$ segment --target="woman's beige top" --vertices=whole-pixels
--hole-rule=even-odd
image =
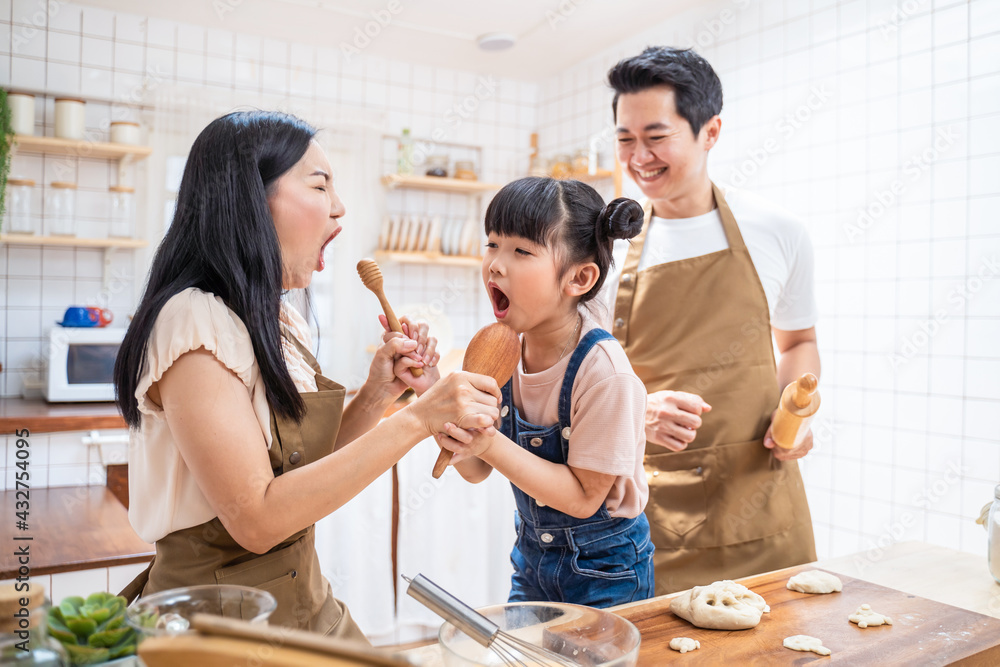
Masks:
[[[217,296],[190,287],[172,297],[163,307],[156,320],[149,339],[145,367],[135,393],[141,415],[140,429],[131,431],[129,452],[130,522],[140,537],[151,543],[174,531],[201,524],[216,516],[180,454],[161,408],[146,395],[150,386],[159,380],[176,359],[187,352],[203,348],[210,352],[244,384],[267,448],[271,445],[269,410],[264,387],[246,326]],[[294,384],[300,392],[316,391],[315,373],[292,344],[282,340],[282,351]],[[307,324],[297,312],[283,303],[280,312],[280,319],[307,348],[311,348],[311,338]],[[246,446],[260,446],[257,439]]]

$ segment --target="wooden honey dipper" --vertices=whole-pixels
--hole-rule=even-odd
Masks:
[[[470,341],[466,349],[462,367],[464,371],[488,376],[493,378],[501,388],[509,381],[516,369],[520,359],[520,338],[510,327],[501,323],[493,323],[478,331]],[[452,458],[452,452],[442,447],[431,474],[436,479],[442,475]]]
[[[383,277],[379,266],[373,259],[361,259],[357,265],[357,271],[364,285],[377,296],[387,320],[390,330],[394,332],[403,333],[402,328],[384,293],[383,284]],[[410,370],[413,376],[418,377],[423,374],[422,368],[411,368]]]
[[[795,381],[786,386],[782,393],[778,411],[772,421],[771,436],[776,444],[786,449],[790,449],[796,446],[820,406],[820,396],[817,390],[818,380],[813,373],[805,373]]]

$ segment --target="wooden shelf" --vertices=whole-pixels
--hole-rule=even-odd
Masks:
[[[0,435],[11,434],[20,429],[29,429],[31,433],[45,433],[102,429],[124,429],[128,427],[114,402],[62,403],[49,403],[41,399],[23,399],[14,397],[0,398]]]
[[[103,248],[138,248],[148,246],[148,241],[140,239],[124,238],[79,238],[71,236],[42,236],[15,234],[0,234],[0,243],[11,245],[31,245]]]
[[[432,264],[442,266],[482,267],[482,256],[445,255],[440,253],[424,252],[376,251],[375,256],[376,262],[390,262],[420,264]]]
[[[14,147],[15,151],[82,157],[88,158],[119,159],[127,158],[142,159],[152,154],[152,147],[144,146],[82,140],[71,140],[54,137],[46,137],[30,135],[14,135]]]
[[[577,173],[571,173],[566,179],[578,180],[583,182],[590,183],[607,179],[610,179],[614,177],[614,172],[607,170],[597,170],[593,175],[587,172]]]
[[[466,194],[477,194],[500,189],[501,185],[470,180],[450,178],[423,176],[415,176],[395,174],[387,174],[382,177],[383,184],[391,189],[402,188],[417,189]]]

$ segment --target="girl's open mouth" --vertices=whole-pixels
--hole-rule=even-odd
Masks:
[[[501,319],[505,317],[510,306],[510,300],[501,289],[491,282],[488,286],[495,317]]]
[[[323,244],[320,249],[318,260],[318,270],[321,271],[325,268],[325,261],[324,254],[327,247],[339,234],[342,229],[339,225]]]

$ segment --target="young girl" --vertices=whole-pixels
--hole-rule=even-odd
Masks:
[[[464,441],[468,438],[449,424],[437,442],[456,453],[453,461],[464,478],[476,484],[496,469],[511,481],[516,498],[516,542],[511,555],[514,571],[509,601],[550,600],[605,607],[651,597],[654,589],[652,558],[654,549],[643,510],[649,493],[643,465],[646,392],[619,343],[580,307],[598,295],[611,262],[613,240],[633,237],[641,230],[643,213],[636,201],[620,198],[605,206],[597,192],[585,183],[526,177],[503,187],[488,206],[485,223],[488,240],[481,273],[497,319],[521,334],[521,365],[503,389],[499,433],[477,435],[469,445],[449,437],[452,431]]]

